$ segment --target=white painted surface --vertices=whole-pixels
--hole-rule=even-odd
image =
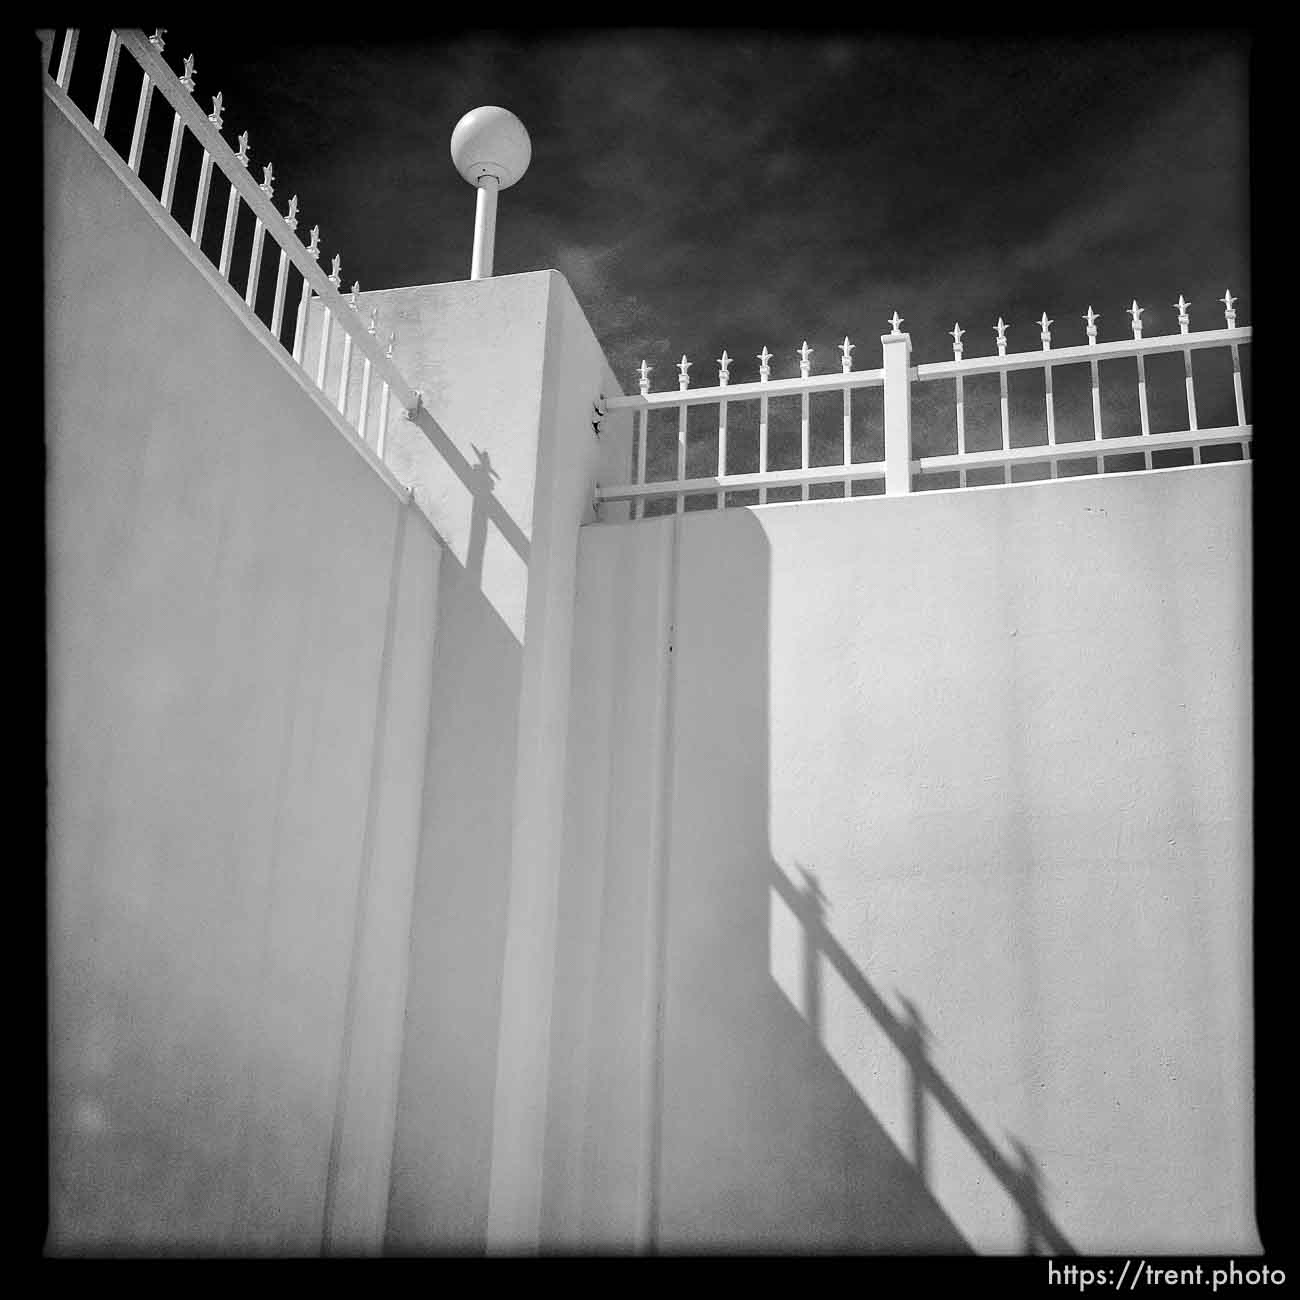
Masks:
[[[49,610],[51,1247],[59,1252],[112,1246],[316,1253],[327,1225],[333,1245],[374,1249],[386,1199],[411,891],[441,551],[426,521],[361,454],[51,103],[46,104],[46,287]]]
[[[422,395],[428,419],[392,418],[386,460],[437,522],[448,546],[442,571],[424,818],[388,1240],[392,1248],[535,1248],[539,1231],[556,897],[559,862],[571,633],[579,523],[594,518],[592,499],[596,479],[626,474],[631,444],[631,416],[607,416],[598,438],[591,425],[594,399],[619,390],[567,284],[554,271],[361,294],[362,313],[377,307],[380,331],[397,330],[395,361]]]
[[[1257,1250],[1252,1208],[1250,957],[1251,834],[1249,465],[1225,466],[682,516],[676,583],[671,578],[672,520],[584,530],[574,693],[562,990],[578,1014],[569,1039],[588,1094],[580,1189],[562,1195],[568,1232],[631,1247],[638,1228],[629,1177],[657,1195],[659,1244],[674,1247],[1024,1250],[1027,1230],[1024,1168],[1037,1168],[1039,1246],[1101,1252]],[[669,807],[660,1170],[633,1149],[630,1110],[655,1087],[654,1064],[633,1048],[643,1028],[653,879],[646,809]],[[910,1052],[925,1078],[920,1158]],[[659,779],[658,736],[669,735],[669,781]],[[824,900],[822,921],[808,907],[809,874]]]

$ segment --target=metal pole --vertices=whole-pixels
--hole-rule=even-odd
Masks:
[[[496,212],[499,180],[491,176],[484,176],[477,182],[476,215],[470,280],[478,280],[492,277]]]

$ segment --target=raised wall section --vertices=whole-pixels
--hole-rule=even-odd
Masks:
[[[1252,1203],[1251,962],[1250,464],[1233,464],[909,496],[710,512],[582,530],[576,628],[556,1056],[570,1063],[551,1095],[551,1227],[557,1241],[684,1248],[1242,1253],[1258,1248]]]

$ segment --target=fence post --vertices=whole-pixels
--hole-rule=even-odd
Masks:
[[[899,330],[901,320],[896,311],[890,322],[893,328],[892,333],[881,336],[883,357],[886,483],[885,490],[887,495],[905,494],[911,491],[911,467],[912,453],[910,387],[910,335]]]

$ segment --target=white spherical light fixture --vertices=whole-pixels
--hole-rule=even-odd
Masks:
[[[523,123],[507,109],[497,106],[480,106],[465,114],[456,125],[451,136],[451,155],[456,168],[465,180],[477,188],[475,232],[470,279],[490,278],[492,272],[497,192],[514,184],[523,176],[531,160],[531,142]]]

